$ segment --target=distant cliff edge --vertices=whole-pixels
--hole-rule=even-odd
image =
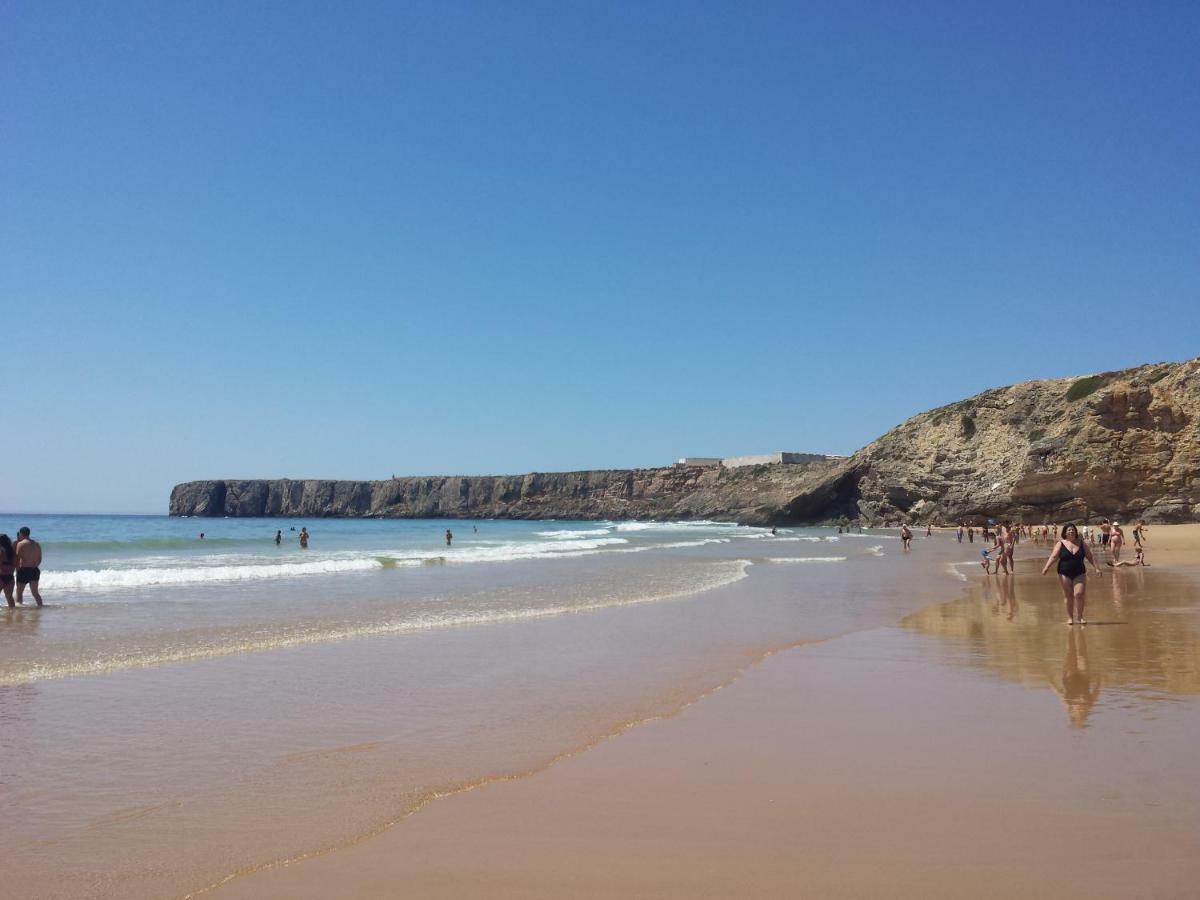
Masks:
[[[1028,382],[993,390],[913,417],[847,459],[739,468],[673,466],[665,468],[490,476],[412,477],[380,481],[212,480],[177,484],[170,496],[171,516],[224,516],[581,519],[722,519],[757,525],[852,520],[865,523],[978,521],[984,517],[1016,517],[1029,522],[1103,515],[1171,522],[1200,520],[1200,358],[1186,362],[1156,364],[1080,377]]]
[[[740,469],[674,466],[654,469],[608,470],[497,476],[408,477],[379,481],[269,480],[222,480],[189,482],[175,486],[170,499],[171,516],[221,516],[576,519],[700,519],[713,517],[758,524],[783,520],[779,510],[793,498],[820,487],[834,462],[782,465]]]

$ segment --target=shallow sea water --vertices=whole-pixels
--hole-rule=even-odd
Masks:
[[[918,540],[907,556],[891,531],[839,537],[831,529],[750,529],[713,523],[311,523],[314,562],[375,558],[421,561],[348,571],[278,570],[274,576],[238,577],[238,567],[304,565],[299,547],[275,548],[273,520],[203,520],[207,541],[229,527],[231,544],[172,547],[127,545],[175,538],[145,531],[198,526],[176,520],[136,526],[124,547],[83,534],[101,546],[63,546],[46,537],[47,609],[0,612],[0,841],[24,848],[5,863],[5,884],[17,897],[186,896],[236,874],[361,840],[444,794],[492,779],[524,775],[647,718],[673,714],[776,649],[894,623],[946,636],[945,651],[955,661],[1053,685],[1065,675],[1064,704],[1092,691],[1069,672],[1067,628],[1050,628],[1054,584],[1018,574],[1013,603],[992,578],[953,576],[970,551],[946,536]],[[1110,696],[1186,695],[1195,677],[1147,659],[1195,651],[1196,614],[1165,574],[1144,572],[1097,591],[1141,621],[1128,648],[1150,644],[1146,652],[1098,650],[1089,630],[1086,660],[1104,679],[1087,711],[1096,716]],[[126,587],[51,581],[50,573],[104,571],[97,560],[110,560],[129,570],[224,570],[212,578]],[[457,535],[450,553],[437,544],[447,526]],[[1012,658],[1038,657],[1041,665],[1012,668]]]

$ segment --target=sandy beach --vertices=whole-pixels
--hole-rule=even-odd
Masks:
[[[1009,5],[781,3],[16,3],[2,7],[0,293],[7,299],[9,460],[0,497],[0,900],[458,900],[1200,898],[1200,267],[1200,119],[1196,85],[1200,4]],[[1086,545],[1049,564],[1064,529]]]
[[[1057,583],[1037,575],[1048,548],[1022,544],[1016,576],[985,578],[976,565],[956,565],[935,591],[924,578],[892,585],[898,596],[918,588],[929,602],[894,623],[775,652],[731,682],[666,718],[648,721],[523,777],[499,779],[431,802],[390,829],[343,849],[240,875],[211,893],[221,897],[713,897],[1008,896],[1180,897],[1193,895],[1200,868],[1200,803],[1190,789],[1200,774],[1194,751],[1200,728],[1200,526],[1151,526],[1147,538],[1148,569],[1123,570],[1090,580],[1089,627],[1064,627]],[[921,565],[921,540],[907,562]]]

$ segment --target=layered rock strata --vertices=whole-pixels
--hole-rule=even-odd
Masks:
[[[737,469],[686,467],[494,476],[423,477],[375,481],[226,480],[177,484],[169,501],[171,515],[209,516],[522,518],[605,519],[721,519],[757,525],[852,520],[867,524],[979,521],[987,517],[1011,517],[1033,523],[1105,516],[1176,522],[1200,520],[1200,358],[1182,363],[1155,364],[1082,377],[1028,382],[984,393],[913,417],[847,459]]]
[[[778,520],[782,508],[803,492],[821,496],[820,486],[832,464],[763,467],[760,471],[694,467],[542,473],[509,476],[466,476],[410,477],[379,481],[265,480],[221,480],[191,482],[175,486],[170,499],[171,516],[204,516],[586,519],[693,519],[716,518],[761,524]]]
[[[994,390],[913,417],[852,456],[844,465],[837,506],[865,521],[951,522],[1006,517],[1032,522],[1094,519],[1103,516],[1164,522],[1200,520],[1200,358],[1183,363],[1150,365],[1082,377],[1028,382]]]

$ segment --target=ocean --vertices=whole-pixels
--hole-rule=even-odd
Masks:
[[[0,632],[0,686],[66,676],[125,669],[379,634],[400,633],[548,616],[668,599],[741,579],[752,557],[814,562],[842,560],[830,533],[785,530],[781,533],[717,522],[627,522],[384,520],[179,519],[161,516],[12,516],[11,534],[27,524],[45,551],[41,589],[49,607],[62,613],[39,622],[38,641],[4,645],[6,632]],[[307,549],[297,539],[304,527],[312,535]]]
[[[167,517],[0,515],[0,531],[28,525],[45,550],[41,586],[46,608],[0,608],[0,841],[23,849],[5,864],[5,888],[17,897],[189,896],[235,874],[359,841],[447,793],[536,770],[639,722],[675,713],[776,649],[894,621],[917,604],[897,597],[899,542],[891,530],[841,535],[828,528],[761,529],[717,522],[172,519]],[[954,581],[936,564],[932,576],[910,572],[903,577]],[[312,534],[306,549],[297,540],[303,526]],[[965,556],[947,545],[946,560]]]

